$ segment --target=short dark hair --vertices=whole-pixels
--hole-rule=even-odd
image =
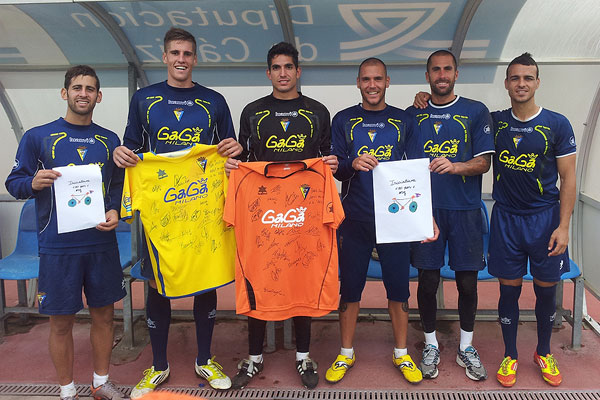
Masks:
[[[96,79],[96,90],[100,90],[100,82],[98,77],[94,69],[87,65],[77,65],[68,69],[65,74],[64,88],[68,90],[71,83],[74,78],[78,76],[90,76]]]
[[[362,61],[358,69],[358,75],[360,78],[360,72],[364,64],[365,65],[374,65],[378,64],[383,66],[386,77],[387,75],[387,67],[385,63],[380,59],[375,57],[371,57]]]
[[[275,56],[282,55],[290,56],[291,57],[296,68],[298,68],[299,63],[298,62],[298,52],[296,48],[291,44],[287,42],[281,42],[272,46],[268,52],[267,59],[268,69],[271,69],[272,61]]]
[[[533,58],[531,54],[529,52],[525,52],[511,61],[507,67],[506,72],[506,76],[508,79],[508,71],[511,66],[516,64],[520,65],[531,66],[535,66],[536,68],[536,79],[539,78],[539,68],[536,62]]]
[[[441,49],[434,52],[428,57],[427,61],[427,65],[426,68],[428,72],[430,67],[431,61],[434,56],[444,55],[448,55],[452,57],[454,68],[457,69],[457,60],[454,54],[448,50],[444,49]]]
[[[172,41],[187,41],[193,43],[193,51],[196,55],[197,47],[197,43],[195,37],[189,32],[183,29],[179,28],[171,27],[166,33],[164,37],[164,42],[163,44],[165,53],[167,50],[167,44]]]

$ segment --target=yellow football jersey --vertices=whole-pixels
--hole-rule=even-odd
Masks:
[[[196,145],[188,149],[166,154],[143,153],[139,155],[140,159],[136,166],[126,169],[121,208],[121,217],[131,221],[135,211],[139,209],[158,290],[162,295],[171,298],[189,296],[233,282],[236,249],[234,231],[222,220],[227,180],[224,170],[225,158],[218,155],[216,146]]]

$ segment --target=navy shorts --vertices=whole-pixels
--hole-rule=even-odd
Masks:
[[[340,278],[341,282],[340,288],[341,302],[359,302],[366,282],[368,267],[373,247],[377,248],[382,270],[382,277],[388,299],[393,301],[402,302],[408,301],[409,295],[409,278],[410,256],[408,243],[401,243],[375,244],[375,223],[364,222],[346,219],[341,225],[338,232],[340,242],[339,253]]]
[[[86,296],[86,300],[89,307],[94,308],[103,307],[114,303],[126,296],[126,290],[117,246],[110,250],[80,254],[70,254],[60,255],[40,254],[38,300],[40,313],[50,315],[69,315],[74,314],[83,309],[82,294],[82,287]]]
[[[556,205],[537,213],[524,215],[512,213],[495,204],[491,218],[490,239],[488,261],[490,274],[498,278],[509,279],[518,279],[527,274],[527,265],[529,259],[531,275],[538,280],[545,282],[558,282],[563,273],[570,271],[568,249],[561,255],[549,257],[548,243],[553,232],[559,224],[560,218],[560,204]]]
[[[485,267],[483,244],[484,219],[481,209],[471,210],[456,210],[434,209],[433,214],[440,231],[439,237],[435,242],[425,243],[411,243],[411,262],[414,267],[421,269],[441,269],[445,264],[446,243],[448,245],[448,253],[449,257],[448,264],[453,271],[479,271]]]

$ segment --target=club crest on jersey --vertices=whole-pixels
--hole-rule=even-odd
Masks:
[[[258,195],[266,195],[267,193],[267,189],[264,185],[260,185],[262,186],[259,186],[258,191]]]
[[[310,186],[306,184],[304,184],[300,186],[300,190],[303,197],[303,199],[307,199],[306,198],[310,190]]]
[[[158,179],[163,179],[169,176],[167,174],[164,170],[160,169],[157,171]]]
[[[81,160],[83,161],[87,153],[87,147],[85,146],[81,146],[77,148],[77,151],[79,155]]]
[[[204,157],[200,157],[196,159],[196,161],[197,165],[201,168],[203,173],[206,171],[207,161],[208,160]]]
[[[368,135],[371,141],[372,142],[373,142],[377,134],[377,131],[372,129],[368,131]]]
[[[515,146],[515,148],[517,148],[523,137],[522,135],[517,135],[513,137],[513,142]]]
[[[45,292],[38,292],[37,295],[38,302],[41,306],[47,295]]]
[[[435,131],[438,135],[441,128],[444,125],[441,122],[437,121],[433,124],[434,128]]]
[[[181,118],[184,113],[184,110],[182,108],[178,108],[173,111],[175,116],[179,123],[181,120]]]
[[[281,120],[280,123],[285,133],[286,132],[288,128],[290,123],[289,119],[285,118]]]

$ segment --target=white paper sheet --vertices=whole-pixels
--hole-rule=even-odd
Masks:
[[[105,220],[105,211],[102,187],[101,169],[97,164],[88,165],[59,167],[53,169],[63,174],[54,183],[54,188],[57,216],[58,234],[63,233],[77,231],[94,227]]]
[[[423,159],[381,162],[373,171],[374,206],[377,243],[386,243],[419,241],[433,236],[433,226],[430,175],[428,167],[430,159],[422,158]]]

